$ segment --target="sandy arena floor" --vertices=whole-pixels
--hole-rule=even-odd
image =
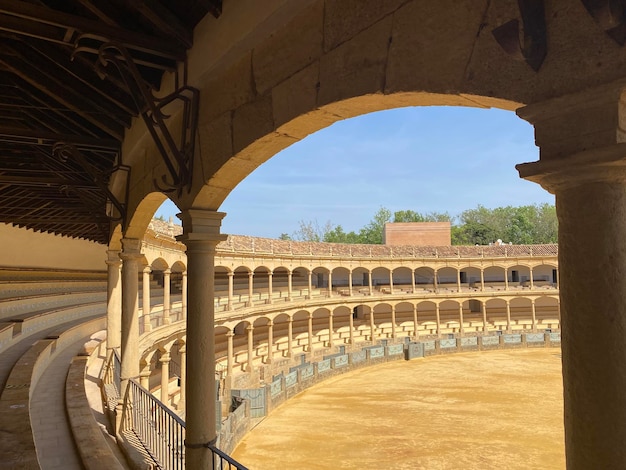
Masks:
[[[301,469],[507,469],[565,469],[562,412],[562,393],[560,349],[537,349],[509,351],[477,352],[390,363],[352,372],[326,381],[302,393],[279,407],[244,438],[232,455],[252,470]]]

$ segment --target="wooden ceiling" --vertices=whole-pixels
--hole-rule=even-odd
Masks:
[[[0,0],[0,222],[108,244],[111,223],[107,215],[107,188],[112,170],[124,160],[120,158],[121,142],[132,118],[141,112],[120,74],[107,72],[106,77],[95,67],[101,45],[111,43],[123,46],[131,55],[144,82],[158,89],[163,72],[173,70],[185,59],[187,49],[191,47],[193,27],[207,14],[220,16],[222,0],[34,0],[26,1]],[[63,150],[62,143],[78,150],[78,156]]]

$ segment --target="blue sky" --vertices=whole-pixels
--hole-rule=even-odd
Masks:
[[[513,165],[538,160],[538,150],[534,143],[533,127],[509,111],[453,107],[410,107],[378,112],[339,122],[308,137],[284,150],[262,165],[237,186],[219,209],[227,213],[222,225],[224,233],[276,238],[282,233],[294,234],[301,220],[342,225],[345,231],[357,231],[369,222],[376,211],[383,206],[393,211],[410,209],[419,212],[448,212],[453,216],[480,204],[490,208],[510,205],[514,206],[546,202],[554,205],[554,197],[536,184],[520,179]],[[173,204],[167,203],[156,212],[167,218],[178,211]]]

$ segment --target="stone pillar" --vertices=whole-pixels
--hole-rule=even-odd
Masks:
[[[394,294],[393,274],[393,270],[391,268],[389,271],[389,272],[390,294]]]
[[[436,321],[436,333],[438,338],[442,337],[441,336],[441,327],[440,314],[439,303],[435,303]]]
[[[328,277],[328,296],[331,297],[332,297],[333,293],[332,288],[332,270],[329,270]]]
[[[437,270],[433,269],[433,284],[434,292],[437,293],[438,293],[438,285],[437,274]]]
[[[290,317],[288,320],[288,349],[287,354],[289,358],[293,357],[293,319]]]
[[[247,333],[247,362],[246,371],[251,372],[253,369],[253,359],[254,361],[253,352],[253,333],[254,327],[250,323],[246,329]]]
[[[234,272],[228,272],[228,299],[227,308],[228,310],[232,310],[233,297],[234,285]]]
[[[370,339],[373,343],[375,340],[375,324],[374,311],[372,307],[370,307]]]
[[[309,312],[308,321],[308,352],[311,352],[313,348],[313,314]]]
[[[459,320],[460,326],[459,331],[462,336],[464,333],[464,320],[463,307],[462,303],[459,303]]]
[[[370,271],[368,271],[368,277],[369,295],[372,296],[373,294],[373,289],[372,276],[372,272]]]
[[[556,206],[559,225],[559,280],[562,309],[561,342],[564,392],[564,421],[567,470],[596,468],[611,469],[626,468],[626,356],[626,291],[624,283],[624,272],[626,264],[626,153],[624,146],[624,108],[623,83],[615,83],[526,107],[519,110],[520,116],[535,124],[536,141],[541,150],[541,161],[517,166],[521,176],[539,183],[556,196]]]
[[[486,333],[487,333],[488,329],[487,322],[487,317],[486,300],[483,300],[481,304],[482,315],[483,321],[483,332]]]
[[[121,300],[122,295],[120,278],[122,262],[120,258],[120,251],[114,250],[108,250],[106,263],[107,267],[107,350],[119,349],[121,345],[121,313],[122,309]]]
[[[293,290],[292,283],[293,279],[292,272],[291,270],[288,270],[288,296],[287,300],[290,301],[292,300],[292,296],[293,296],[292,292]]]
[[[529,269],[530,283],[530,289],[533,290],[534,288],[533,270],[531,266]]]
[[[180,361],[180,374],[179,400],[177,405],[177,409],[185,409],[186,397],[186,345],[184,344],[179,347]]]
[[[227,338],[227,376],[232,377],[234,361],[234,353],[233,342],[234,332],[230,331],[226,334]]]
[[[413,311],[414,331],[414,338],[416,341],[419,337],[418,324],[418,313],[417,306],[415,303],[413,306]]]
[[[253,279],[254,273],[251,271],[249,271],[248,276],[248,299],[247,306],[251,308],[254,304],[253,303]]]
[[[140,385],[147,390],[150,391],[150,387],[151,365],[149,361],[148,363],[141,368],[140,373]]]
[[[271,365],[273,358],[273,322],[270,320],[268,324],[268,342],[267,363]]]
[[[205,470],[213,468],[212,453],[206,446],[217,438],[216,427],[217,412],[216,407],[215,355],[214,262],[216,245],[227,237],[220,234],[220,225],[225,213],[195,209],[189,209],[179,215],[183,223],[183,235],[176,238],[186,245],[188,269],[188,309],[186,335],[187,360],[186,367],[186,406],[185,410],[186,422],[186,468]]]
[[[171,305],[170,297],[171,283],[171,270],[166,268],[163,272],[163,324],[166,325],[171,323],[170,315]]]
[[[273,303],[273,297],[272,299],[273,293],[273,275],[272,271],[268,271],[268,303]]]
[[[412,293],[415,293],[416,289],[415,275],[415,271],[413,269],[411,272],[411,283]]]
[[[313,272],[312,271],[308,271],[308,297],[307,297],[309,300],[312,296],[312,276]]]
[[[353,294],[353,286],[352,271],[350,270],[348,274],[348,280],[349,296],[352,296]]]
[[[509,267],[505,268],[505,291],[507,291],[509,290],[508,277],[508,268]]]
[[[125,396],[128,380],[139,377],[139,352],[138,287],[139,267],[143,257],[141,253],[141,240],[124,238],[122,240],[123,250],[120,256],[123,261],[122,270],[122,314],[121,347],[121,395]]]
[[[160,358],[161,366],[161,387],[160,398],[161,402],[167,406],[169,406],[169,368],[170,356],[169,352],[164,352]]]
[[[460,269],[458,269],[457,272],[457,291],[460,292],[461,292],[461,282]]]
[[[328,323],[329,329],[329,333],[328,348],[333,347],[334,343],[333,342],[333,335],[334,331],[333,320],[333,312],[329,310],[329,318]]]
[[[510,333],[512,332],[511,325],[511,315],[510,306],[510,302],[507,298],[506,303],[506,309],[507,329],[507,333],[511,334]]]
[[[485,290],[484,270],[482,267],[480,270],[480,279],[481,285],[480,290],[481,292]]]
[[[535,332],[537,331],[537,327],[536,312],[535,300],[533,298],[531,301],[531,309],[532,327],[532,331]]]
[[[151,323],[151,303],[150,282],[150,278],[151,268],[147,266],[143,268],[142,288],[142,308],[143,332],[149,332],[152,330]]]
[[[349,344],[354,344],[354,313],[350,311],[349,316]]]
[[[392,338],[396,338],[396,315],[395,306],[392,305],[391,308],[391,336]]]
[[[181,302],[182,318],[185,319],[187,314],[187,297],[188,285],[187,272],[183,270],[182,275],[181,298]]]

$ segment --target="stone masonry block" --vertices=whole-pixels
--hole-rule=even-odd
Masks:
[[[235,112],[233,120],[233,132],[234,152],[237,153],[253,142],[270,133],[274,130],[272,102],[271,94],[267,94],[259,97],[257,99],[238,108]]]
[[[320,64],[320,87],[318,99],[318,105],[322,105],[348,98],[366,94],[379,93],[383,91],[389,43],[393,18],[389,17],[382,20],[322,57]]]
[[[232,110],[252,100],[255,96],[255,92],[253,87],[251,65],[251,53],[243,55],[241,59],[214,79],[209,82],[203,88],[200,94],[200,101],[199,122],[202,124],[213,119],[227,111]]]
[[[472,46],[481,26],[481,14],[485,8],[476,8],[476,1],[443,0],[436,2],[427,2],[416,0],[399,9],[393,16],[393,38],[389,54],[389,62],[386,85],[386,92],[393,92],[413,90],[423,90],[435,92],[444,92],[457,91],[463,81],[465,70],[472,53]],[[481,5],[486,2],[480,0]]]
[[[319,75],[319,62],[315,62],[292,76],[288,79],[278,85],[272,90],[274,121],[277,127],[295,118],[316,108],[317,92],[317,87]]]
[[[212,174],[233,155],[232,136],[232,112],[228,111],[205,124],[200,125],[198,129],[199,143],[199,151],[196,151],[197,158],[194,164],[194,181],[197,177],[202,179],[202,184],[207,181]]]
[[[322,2],[318,2],[306,9],[283,28],[271,36],[253,51],[253,69],[256,91],[261,94],[266,93],[270,88],[291,76],[319,58],[322,52],[324,7]]]

